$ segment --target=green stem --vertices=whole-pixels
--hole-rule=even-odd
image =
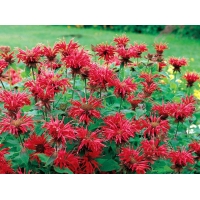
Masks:
[[[178,121],[177,126],[175,134],[175,139],[177,136],[178,131],[179,123]]]
[[[6,89],[1,79],[0,79],[2,86],[4,90]]]
[[[122,62],[120,66],[119,74],[120,78],[120,81],[123,81],[124,79],[125,72],[124,69],[124,63]]]
[[[88,80],[84,79],[85,85],[85,99],[87,99],[87,90],[86,89],[87,81]]]
[[[22,146],[24,148],[23,142],[22,141],[21,136],[22,135],[18,134],[19,135],[19,139]]]
[[[73,100],[75,87],[76,76],[76,74],[73,79],[73,85],[72,98]]]
[[[120,103],[119,112],[121,112],[121,110],[123,99],[121,97]]]
[[[33,79],[35,80],[34,72],[33,67],[31,67]]]

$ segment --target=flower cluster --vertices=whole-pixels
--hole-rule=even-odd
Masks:
[[[171,57],[166,60],[164,55],[166,50],[170,50],[167,43],[153,43],[154,52],[149,53],[147,44],[143,43],[132,42],[125,34],[114,38],[112,43],[102,43],[92,46],[92,52],[71,39],[68,43],[62,39],[52,46],[39,44],[32,48],[24,50],[16,48],[13,52],[9,46],[0,46],[0,142],[0,174],[15,173],[19,174],[26,173],[74,173],[78,174],[127,173],[135,173],[139,174],[150,173],[199,173],[200,148],[199,137],[199,112],[198,99],[193,93],[199,90],[199,75],[194,72],[185,72],[188,62],[186,58],[179,58]],[[14,65],[21,62],[19,68]]]

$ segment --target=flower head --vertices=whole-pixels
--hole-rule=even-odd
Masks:
[[[61,168],[61,169],[64,168],[69,168],[73,173],[77,173],[77,171],[79,166],[79,162],[78,157],[71,153],[69,153],[64,150],[59,150],[57,156],[57,157],[54,162],[54,165]]]
[[[72,54],[70,53],[72,53],[79,48],[80,45],[72,40],[70,40],[70,42],[68,44],[64,41],[60,40],[62,41],[60,41],[54,45],[56,46],[54,47],[55,51],[61,52],[61,53],[63,57],[67,57],[68,56]]]
[[[63,121],[61,121],[56,118],[55,120],[53,119],[50,120],[50,122],[46,122],[43,127],[47,129],[49,136],[50,134],[53,139],[53,142],[55,142],[59,144],[65,145],[67,140],[76,139],[74,130],[70,123],[64,124]]]
[[[171,161],[173,164],[172,168],[175,170],[175,171],[180,173],[183,168],[184,167],[189,163],[194,164],[194,160],[191,153],[190,153],[184,149],[180,149],[176,151],[171,151],[168,156],[171,160]]]
[[[6,60],[0,59],[0,76],[2,76],[2,74],[7,67],[8,66],[8,62],[4,61]]]
[[[134,95],[129,95],[127,99],[127,101],[131,104],[132,108],[132,110],[135,110],[137,106],[138,108],[138,104],[139,104],[144,100],[138,97],[132,96]]]
[[[164,51],[164,50],[168,49],[168,47],[166,43],[155,43],[154,45],[155,51],[156,49],[157,54],[161,55]]]
[[[85,147],[86,148],[91,151],[101,151],[104,146],[106,146],[102,143],[103,141],[103,139],[100,139],[97,134],[99,133],[97,131],[93,132],[89,132],[87,129],[81,128],[79,128],[75,131],[77,131],[77,135],[76,135],[79,140],[80,140],[80,144],[78,148],[78,152],[79,151],[83,148]]]
[[[184,98],[182,98],[181,103],[170,103],[168,106],[169,115],[174,118],[175,118],[175,122],[183,122],[186,118],[191,117],[195,110],[195,106],[194,105],[196,101],[195,101],[193,96],[188,96]]]
[[[200,79],[198,78],[200,78],[198,74],[194,73],[191,73],[189,72],[184,75],[184,79],[186,79],[187,83],[187,87],[192,87],[194,83],[198,80]]]
[[[158,104],[154,105],[153,104],[152,111],[156,111],[159,115],[161,120],[164,120],[168,118],[169,114],[169,109],[170,103],[164,104],[166,103],[162,103],[162,105],[156,105]]]
[[[167,152],[167,148],[166,145],[159,145],[160,141],[159,139],[154,139],[156,140],[150,139],[152,140],[147,141],[149,140],[144,140],[141,142],[141,146],[144,152],[144,154],[146,158],[147,159],[151,161],[153,161],[159,158],[163,158],[162,157],[166,158],[168,154]]]
[[[126,47],[127,43],[130,41],[128,37],[126,35],[122,35],[122,36],[115,37],[113,41],[116,43],[117,47]]]
[[[88,100],[85,99],[87,98],[81,98],[81,100],[79,101],[72,101],[72,106],[69,110],[69,116],[76,119],[77,117],[79,120],[79,122],[84,122],[82,123],[89,124],[91,122],[93,117],[99,119],[101,116],[100,112],[96,109],[99,108],[103,108],[102,104],[100,99],[97,99],[91,96],[90,96]]]
[[[171,57],[169,60],[169,64],[170,64],[174,67],[173,71],[176,72],[176,71],[180,72],[180,68],[183,66],[186,66],[188,63],[186,59],[184,58],[179,58]]]
[[[120,154],[119,155],[120,161],[128,168],[133,172],[136,172],[138,174],[143,174],[147,172],[145,171],[150,169],[148,162],[143,155],[140,155],[140,152],[136,150],[129,148],[122,148],[122,150]]]
[[[23,49],[18,49],[19,53],[16,55],[18,59],[18,64],[21,61],[27,65],[25,66],[32,67],[36,67],[36,64],[39,63],[39,60],[42,55],[42,50],[40,46],[37,46],[31,49],[21,50]]]
[[[79,158],[79,161],[80,165],[79,163],[80,168],[78,173],[81,174],[91,174],[95,173],[96,170],[99,170],[100,171],[98,162],[95,159],[99,157],[101,153],[100,151],[89,152],[89,151],[85,153],[84,156]]]
[[[168,131],[170,127],[168,121],[166,120],[161,120],[160,117],[152,116],[148,117],[147,118],[142,120],[143,126],[144,129],[145,127],[144,135],[145,137],[149,137],[152,138],[157,136],[161,134],[166,134]]]
[[[35,134],[33,134],[25,141],[24,145],[26,148],[35,151],[30,155],[30,159],[33,160],[35,159],[40,163],[41,160],[40,159],[38,156],[38,154],[43,153],[47,156],[51,156],[54,153],[55,149],[51,147],[51,146],[47,140],[44,135],[39,136],[34,133]]]
[[[99,59],[103,59],[107,62],[114,57],[115,51],[115,47],[112,46],[107,44],[100,44],[94,47],[94,51],[96,52],[97,56],[99,56]]]
[[[110,86],[113,79],[116,78],[116,74],[115,76],[114,71],[108,68],[104,67],[92,66],[89,72],[89,80],[88,84],[90,88],[90,90],[99,90],[97,89],[103,90],[107,90],[107,86],[108,87]]]
[[[3,102],[4,102],[4,108],[8,110],[11,115],[15,115],[20,109],[21,108],[25,105],[30,105],[31,102],[30,101],[27,94],[26,93],[22,93],[16,92],[15,93],[8,91],[4,91],[0,93],[0,101]]]
[[[126,142],[131,138],[129,137],[134,137],[135,131],[136,131],[135,127],[130,121],[126,119],[124,114],[120,113],[117,113],[113,116],[109,116],[104,119],[105,126],[102,127],[102,132],[106,139],[109,140],[113,140],[118,144],[123,143],[121,142]]]
[[[10,69],[6,71],[5,76],[5,82],[6,80],[9,84],[14,85],[22,81],[22,78],[20,74],[20,70],[15,70],[11,68]]]
[[[120,97],[124,99],[127,95],[129,95],[137,89],[137,87],[136,83],[133,83],[133,78],[132,80],[129,76],[128,78],[121,82],[119,79],[114,79],[112,85],[113,83],[114,89],[115,87],[114,92],[114,94],[118,97]]]
[[[89,52],[87,52],[83,49],[81,50],[76,50],[72,52],[69,56],[63,58],[62,60],[65,64],[67,68],[70,68],[73,76],[75,76],[77,74],[81,74],[81,69],[84,67],[89,67],[90,65],[90,57],[88,53]]]
[[[20,112],[20,111],[16,114],[16,118],[14,120],[10,115],[6,115],[6,117],[2,119],[0,123],[1,129],[1,133],[5,132],[9,132],[14,135],[17,135],[26,133],[29,130],[27,129],[33,130],[34,128],[32,117],[24,115],[23,117]]]
[[[196,141],[194,141],[190,143],[189,146],[189,147],[193,153],[194,152],[198,157],[199,160],[200,158],[200,143]]]

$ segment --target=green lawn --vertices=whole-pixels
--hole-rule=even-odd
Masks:
[[[90,49],[90,45],[92,44],[94,45],[102,42],[106,42],[110,43],[116,35],[121,33],[103,30],[87,29],[73,27],[63,26],[0,26],[0,45],[8,45],[12,47],[12,48],[16,47],[25,48],[26,45],[29,49],[37,44],[37,43],[41,43],[53,45],[55,42],[64,37],[68,41],[73,38],[88,49]],[[183,57],[189,58],[190,61],[188,69],[191,71],[196,71],[200,70],[200,40],[194,40],[185,38],[181,38],[174,35],[157,35],[159,36],[141,34],[127,33],[127,35],[131,40],[132,44],[134,41],[139,42],[145,42],[152,53],[154,52],[152,45],[155,41],[158,42],[158,41],[167,42],[170,48],[170,49],[165,51],[166,59],[170,56]]]

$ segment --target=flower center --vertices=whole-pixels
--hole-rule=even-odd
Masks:
[[[18,119],[16,120],[12,120],[11,124],[16,127],[19,127],[23,122],[23,120],[22,119]]]
[[[131,156],[130,161],[133,165],[136,161],[133,156],[132,158]]]
[[[43,144],[39,144],[37,145],[36,146],[36,152],[39,153],[44,153],[45,148]]]
[[[151,125],[154,129],[156,127],[160,124],[157,122],[152,122]]]
[[[88,111],[93,109],[93,106],[89,104],[82,104],[81,107],[83,110]]]

